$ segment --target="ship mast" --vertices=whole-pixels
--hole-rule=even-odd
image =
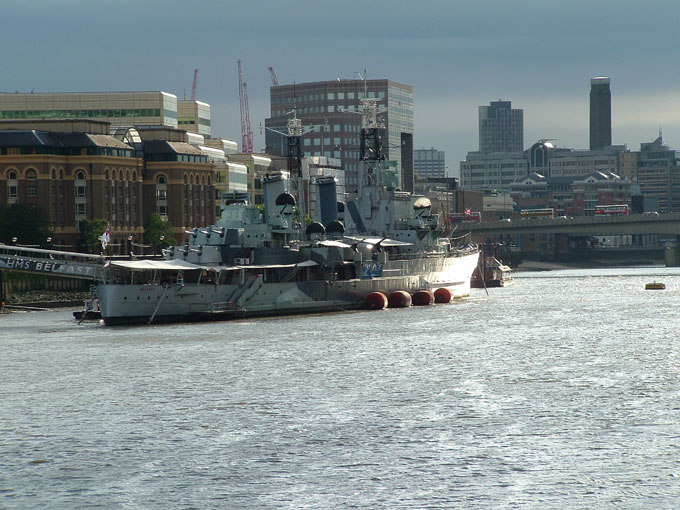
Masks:
[[[298,203],[300,211],[300,222],[305,227],[306,213],[306,194],[304,188],[304,182],[302,173],[301,162],[302,153],[301,144],[301,138],[303,131],[301,120],[296,117],[296,109],[292,109],[293,117],[288,119],[287,124],[287,137],[288,141],[287,166],[292,178],[296,178],[298,195]]]

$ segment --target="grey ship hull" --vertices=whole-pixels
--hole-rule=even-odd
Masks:
[[[208,320],[226,320],[235,318],[329,312],[359,309],[363,307],[367,295],[376,290],[387,294],[399,290],[413,292],[423,289],[449,288],[455,298],[466,297],[470,291],[470,277],[477,265],[478,252],[446,257],[418,258],[410,260],[388,262],[381,269],[382,277],[329,281],[265,282],[262,277],[240,284],[186,283],[126,284],[103,283],[97,287],[97,295],[103,321],[107,325]]]

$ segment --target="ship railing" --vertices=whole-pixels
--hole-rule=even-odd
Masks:
[[[446,255],[446,252],[442,251],[435,251],[431,252],[423,252],[411,253],[407,252],[401,253],[389,253],[389,260],[411,260],[421,258],[440,258]]]

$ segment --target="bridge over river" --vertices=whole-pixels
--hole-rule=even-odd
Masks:
[[[567,234],[584,236],[591,235],[638,235],[651,234],[680,235],[680,213],[650,214],[619,216],[597,216],[562,218],[529,218],[461,224],[457,229],[458,233],[470,231],[474,239],[479,241],[485,238],[516,234]]]
[[[466,223],[458,225],[455,235],[470,232],[472,242],[485,243],[499,243],[506,246],[511,246],[519,258],[537,258],[545,260],[581,260],[593,258],[603,258],[609,260],[616,258],[645,262],[651,259],[665,259],[666,265],[674,266],[680,265],[680,213],[660,214],[650,214],[619,216],[596,216],[563,218],[515,218],[511,220],[491,221],[476,223]],[[630,236],[625,244],[606,246],[591,241],[592,238],[599,238],[609,236]],[[657,235],[666,238],[666,244],[660,244]]]

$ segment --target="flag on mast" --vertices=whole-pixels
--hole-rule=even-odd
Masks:
[[[110,241],[110,231],[108,225],[105,231],[98,239],[100,240],[102,247],[102,249],[106,249],[106,248]]]

